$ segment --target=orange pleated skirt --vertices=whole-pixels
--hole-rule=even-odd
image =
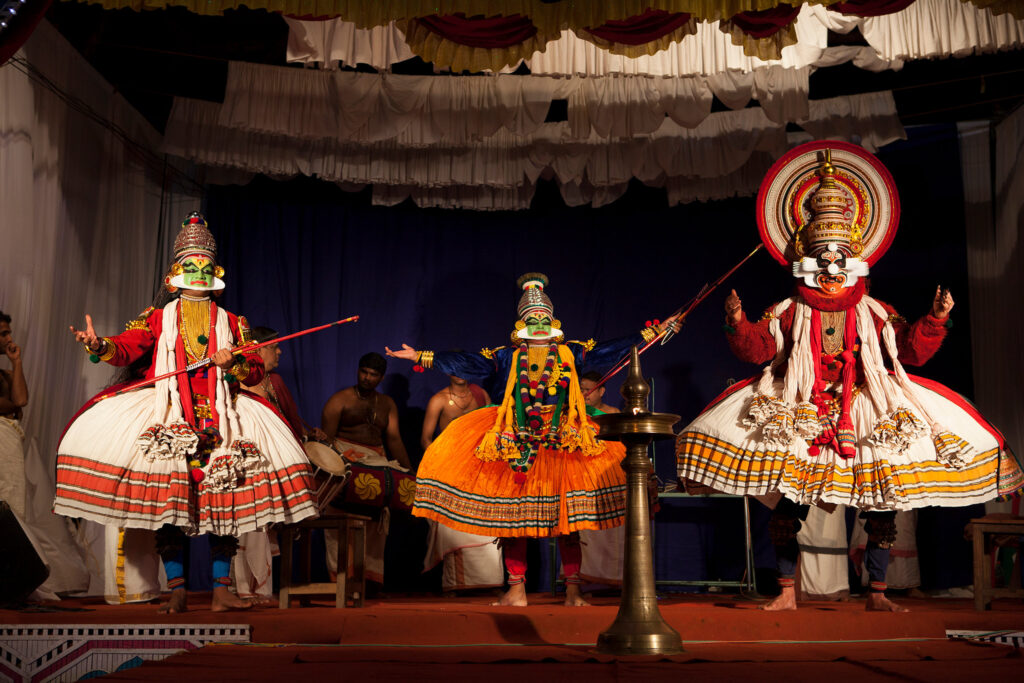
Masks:
[[[600,530],[623,524],[626,498],[626,476],[621,464],[626,452],[619,442],[598,442],[605,447],[597,455],[585,455],[581,452],[541,447],[522,484],[516,481],[515,473],[506,461],[482,461],[475,452],[484,435],[495,423],[497,405],[474,411],[453,421],[428,448],[419,467],[413,513],[461,531],[494,537],[554,537],[585,529]]]

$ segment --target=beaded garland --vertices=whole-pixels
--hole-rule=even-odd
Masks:
[[[556,364],[558,357],[558,344],[549,344],[541,376],[535,380],[530,380],[529,344],[523,343],[520,347],[518,362],[518,396],[516,402],[516,417],[518,425],[516,440],[522,456],[509,462],[517,480],[522,481],[535,460],[540,446],[556,447],[559,442],[558,431],[561,415],[561,411],[569,384],[570,369],[566,363]],[[550,425],[545,433],[541,434],[544,423],[541,411],[547,395],[557,396],[556,402]]]

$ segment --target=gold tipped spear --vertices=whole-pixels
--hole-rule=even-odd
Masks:
[[[259,343],[247,343],[231,349],[232,356],[246,352],[250,352],[268,345],[285,341],[347,323],[357,321],[359,316],[355,315],[334,322],[293,333],[282,337],[278,337]],[[164,379],[196,370],[211,364],[211,358],[207,357],[190,364],[185,367],[151,378],[138,381],[116,391],[101,395],[96,399],[97,401],[121,395],[133,390],[154,384]]]

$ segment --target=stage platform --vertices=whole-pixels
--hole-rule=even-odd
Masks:
[[[176,628],[214,634],[202,647],[182,646],[188,651],[112,674],[114,680],[266,680],[286,675],[311,680],[417,680],[559,678],[595,681],[710,675],[722,680],[759,679],[794,681],[827,678],[833,680],[971,680],[984,676],[1019,675],[1024,669],[1019,637],[1024,630],[1024,602],[997,600],[990,612],[975,612],[971,600],[900,600],[910,613],[866,613],[863,600],[803,603],[796,612],[763,612],[757,602],[725,596],[690,595],[664,598],[660,606],[667,621],[681,633],[686,653],[668,658],[613,658],[592,651],[598,634],[614,620],[618,600],[598,597],[590,608],[567,608],[548,594],[531,595],[529,608],[491,607],[487,598],[394,597],[368,603],[366,608],[337,610],[326,600],[287,610],[267,606],[244,612],[210,613],[208,593],[190,595],[190,612],[178,615],[157,615],[155,605],[110,606],[97,599],[68,600],[53,604],[54,612],[0,611],[0,624],[28,629],[78,626],[115,627],[132,633]],[[226,633],[246,634],[243,644],[229,644]],[[951,632],[970,632],[972,640],[950,640]],[[1001,635],[1009,645],[990,642]]]

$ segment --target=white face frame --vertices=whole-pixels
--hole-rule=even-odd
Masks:
[[[803,279],[805,285],[810,288],[822,289],[818,276],[829,276],[834,277],[842,275],[845,279],[840,286],[845,289],[855,286],[859,279],[868,275],[869,271],[869,265],[858,257],[849,256],[835,243],[830,243],[826,251],[821,252],[817,257],[805,257],[798,261],[793,263],[793,276],[799,279]]]

